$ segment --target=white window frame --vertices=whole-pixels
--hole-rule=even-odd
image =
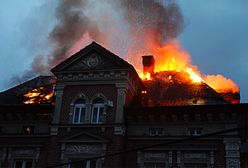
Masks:
[[[91,123],[95,124],[99,124],[103,123],[104,109],[104,103],[96,103],[94,104],[93,104],[92,108]],[[94,112],[95,114],[94,109],[97,108],[97,113],[96,111],[97,115],[95,116],[97,116],[96,121],[93,121],[94,117]],[[99,121],[100,117],[100,109],[102,109],[102,121]]]
[[[26,166],[27,162],[31,162],[31,167],[33,167],[33,163],[32,159],[17,159],[15,160],[14,161],[14,168],[16,168],[16,163],[17,161],[22,162],[22,167],[20,168],[26,168]]]
[[[81,124],[85,122],[85,120],[81,121],[82,113],[82,109],[84,109],[84,120],[86,117],[86,104],[75,104],[74,107],[73,118],[72,123],[75,124]],[[75,121],[76,109],[79,108],[78,119],[79,120]]]

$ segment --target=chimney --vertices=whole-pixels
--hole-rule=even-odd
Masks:
[[[154,72],[155,60],[153,56],[151,55],[144,55],[146,56],[142,56],[143,70],[143,72],[144,74],[149,73],[152,75]]]

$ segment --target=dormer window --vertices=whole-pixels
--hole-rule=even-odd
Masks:
[[[93,102],[92,111],[92,123],[98,124],[103,122],[104,105],[104,100],[100,98],[96,98]]]
[[[81,99],[79,99],[75,102],[74,106],[73,121],[74,124],[80,124],[85,122],[86,113],[86,109],[85,100]]]

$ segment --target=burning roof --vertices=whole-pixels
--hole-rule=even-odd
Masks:
[[[182,72],[168,71],[153,74],[153,80],[142,81],[144,82],[146,92],[141,95],[147,97],[142,103],[149,106],[157,105],[162,106],[188,105],[192,105],[215,104],[227,104],[228,102],[218,93],[213,89],[203,82],[199,83],[192,83],[189,79],[185,78],[186,74]]]
[[[168,64],[169,69],[155,71],[155,59],[150,55],[146,56],[143,56],[143,72],[141,76],[143,80],[144,88],[140,88],[138,89],[143,90],[134,103],[137,105],[153,106],[184,105],[198,105],[238,103],[240,99],[239,92],[229,92],[219,93],[207,84],[191,67],[183,66],[178,66],[176,62]],[[16,104],[54,104],[55,92],[54,94],[55,79],[51,76],[40,76],[8,90],[4,92],[0,93],[0,104]],[[135,78],[139,79],[137,74],[132,65],[124,61],[101,46],[96,43],[93,43],[83,49],[82,52],[86,50],[90,49],[94,52],[98,51],[111,59],[115,60],[117,66],[123,65],[131,68]],[[54,72],[63,69],[68,62],[78,61],[79,53],[72,56],[51,71]],[[78,71],[82,71],[82,68],[79,68]],[[104,69],[106,67],[100,67]]]
[[[238,92],[234,93],[230,92],[219,93],[208,85],[204,80],[193,71],[193,69],[187,68],[180,70],[168,70],[164,71],[154,72],[155,60],[150,54],[149,56],[143,56],[143,73],[141,73],[141,77],[145,86],[144,90],[142,91],[140,96],[141,100],[140,101],[142,105],[149,106],[158,106],[192,105],[199,105],[218,104],[239,103],[240,97]]]
[[[10,89],[0,93],[0,104],[9,105],[31,104],[47,104],[51,103],[51,105],[54,101],[53,97],[54,95],[53,89],[55,80],[52,76],[40,76],[21,84]]]

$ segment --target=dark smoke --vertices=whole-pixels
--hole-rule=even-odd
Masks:
[[[126,51],[135,50],[143,47],[145,48],[143,44],[148,43],[151,38],[156,42],[160,44],[164,43],[169,39],[177,37],[181,31],[183,26],[183,19],[178,6],[174,1],[168,0],[164,0],[163,4],[156,0],[118,0],[94,1],[95,5],[101,6],[104,3],[109,3],[116,13],[115,14],[107,13],[108,9],[104,10],[107,12],[100,14],[97,18],[104,21],[99,23],[85,11],[91,11],[91,14],[99,11],[92,11],[89,4],[92,4],[92,0],[60,0],[56,9],[57,23],[48,36],[48,40],[52,47],[54,45],[52,52],[48,55],[38,55],[34,58],[31,69],[18,78],[20,79],[15,78],[15,81],[26,80],[39,74],[50,74],[50,69],[68,57],[72,54],[69,52],[78,41],[87,33],[90,37],[93,40],[103,44],[108,48],[114,48],[107,45],[118,43],[118,39],[112,35],[111,31],[101,30],[103,27],[107,28],[116,25],[108,23],[116,19],[111,15],[123,15],[123,24],[128,23],[129,33],[129,44]],[[121,35],[126,33],[120,33],[119,38],[127,38]],[[121,31],[120,27],[116,27],[112,28]]]
[[[153,36],[154,40],[158,43],[163,43],[170,39],[174,38],[178,36],[182,30],[183,26],[183,18],[179,9],[179,8],[175,2],[163,1],[168,3],[161,4],[161,2],[154,0],[121,0],[121,4],[125,11],[125,17],[128,21],[130,25],[131,31],[134,37],[136,37],[141,40],[146,42],[146,38],[148,33]]]
[[[55,65],[68,57],[68,50],[70,50],[73,46],[84,34],[84,33],[89,32],[94,35],[96,39],[99,33],[98,29],[95,24],[91,22],[90,18],[87,17],[84,13],[85,8],[87,5],[88,1],[86,0],[62,0],[64,1],[59,1],[59,4],[57,10],[57,17],[59,21],[58,25],[53,29],[49,36],[50,41],[55,43],[55,48],[53,53],[52,53],[48,63],[50,67],[55,66]]]

